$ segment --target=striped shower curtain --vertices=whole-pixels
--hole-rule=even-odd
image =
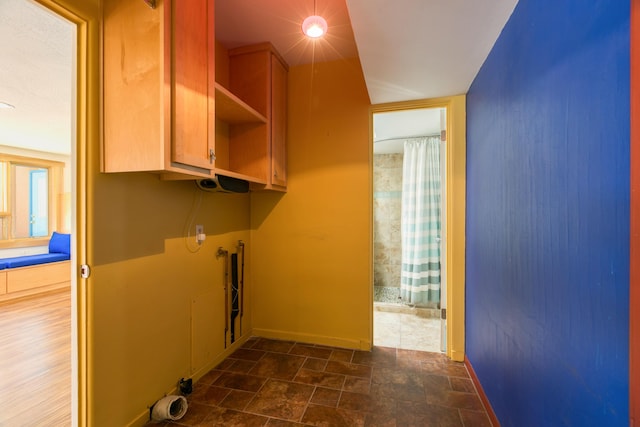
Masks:
[[[440,232],[441,228],[440,211],[441,192],[440,187],[440,137],[425,137],[404,141],[401,235],[402,243],[401,295],[403,302],[422,306],[436,306],[440,301]]]

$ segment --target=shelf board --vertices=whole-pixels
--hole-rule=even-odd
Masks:
[[[213,171],[214,174],[221,175],[234,178],[241,179],[248,181],[251,183],[266,185],[268,181],[247,175],[227,170],[219,168],[215,168]]]
[[[252,184],[256,184],[261,187],[265,187],[268,181],[248,175],[219,168],[212,169],[212,175],[190,175],[185,173],[167,172],[160,174],[160,179],[166,181],[189,180],[197,180],[209,178],[213,175],[223,175],[228,177],[246,180]]]
[[[230,124],[257,123],[267,123],[266,117],[261,114],[247,104],[218,83],[215,84],[215,110],[216,118]]]

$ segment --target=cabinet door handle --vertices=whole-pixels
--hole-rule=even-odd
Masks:
[[[216,157],[214,153],[213,149],[210,149],[209,152],[209,161],[212,165]]]

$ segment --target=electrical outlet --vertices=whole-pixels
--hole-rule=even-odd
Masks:
[[[205,239],[204,229],[203,225],[196,225],[196,241],[198,245],[201,245]]]

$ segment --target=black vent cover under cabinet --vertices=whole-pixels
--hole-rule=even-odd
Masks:
[[[200,180],[196,181],[198,187],[205,191],[214,192],[241,193],[245,193],[249,192],[249,182],[241,179],[219,175],[215,175],[214,178]]]

